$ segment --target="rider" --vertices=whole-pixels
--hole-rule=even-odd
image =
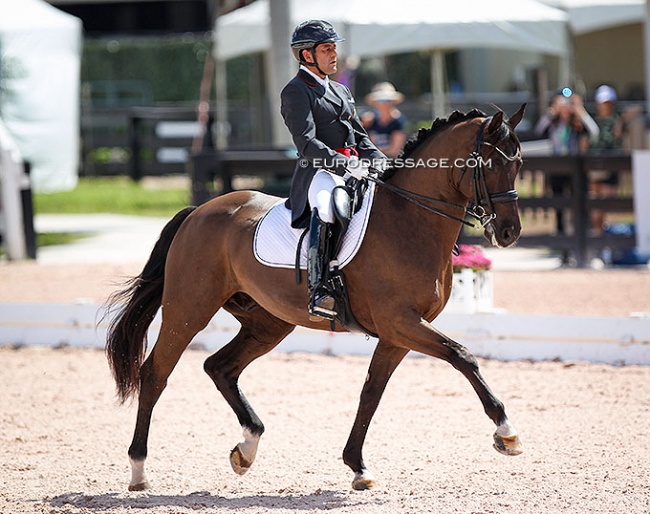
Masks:
[[[308,286],[311,298],[309,306],[310,320],[333,319],[335,302],[323,279],[331,258],[326,252],[330,227],[335,220],[332,203],[332,192],[336,186],[342,186],[349,177],[361,180],[367,177],[369,167],[381,168],[386,158],[370,140],[357,115],[352,95],[347,87],[328,78],[337,71],[337,42],[344,41],[329,22],[322,20],[310,20],[297,25],[291,37],[292,53],[300,65],[298,73],[281,91],[281,112],[299,154],[299,158],[293,176],[290,195],[286,205],[292,210],[292,227],[297,228],[310,227],[308,262]]]

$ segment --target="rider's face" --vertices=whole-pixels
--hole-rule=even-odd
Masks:
[[[324,43],[316,46],[315,51],[316,62],[321,71],[326,75],[334,74],[337,70],[337,52],[335,43]],[[318,74],[318,70],[313,70],[317,72]]]

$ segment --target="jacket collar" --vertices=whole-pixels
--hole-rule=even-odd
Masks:
[[[328,87],[330,80],[328,76],[322,78],[315,73],[306,66],[301,64],[300,70],[304,72],[311,77],[312,81],[325,87]]]
[[[307,84],[312,87],[319,87],[324,89],[324,86],[316,80],[316,79],[312,74],[301,68],[298,72],[297,76],[301,79]]]
[[[314,78],[315,77],[303,69],[299,69],[297,76],[316,91],[318,95],[323,97],[338,106],[342,106],[342,100],[338,95],[334,93],[334,82],[330,80],[329,83],[330,87],[326,88]]]

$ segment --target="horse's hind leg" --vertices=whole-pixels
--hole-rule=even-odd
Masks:
[[[273,316],[252,302],[248,303],[245,310],[233,300],[225,306],[243,325],[233,340],[205,361],[204,368],[236,415],[243,430],[244,440],[236,445],[230,455],[231,466],[237,474],[244,475],[251,466],[255,458],[260,437],[264,431],[264,426],[238,386],[238,379],[243,370],[255,359],[267,353],[277,346],[295,327]]]
[[[132,474],[129,490],[134,491],[144,490],[150,487],[145,475],[145,462],[147,455],[148,436],[153,408],[156,404],[167,384],[167,380],[181,356],[183,352],[197,333],[204,328],[218,308],[210,308],[206,302],[201,306],[192,304],[191,315],[189,310],[182,309],[176,304],[167,304],[163,310],[163,320],[158,338],[150,354],[140,368],[140,388],[136,424],[133,439],[128,451]]]
[[[152,412],[155,405],[166,386],[168,378],[179,359],[182,353],[189,343],[191,337],[185,341],[171,342],[168,337],[159,337],[149,356],[143,364],[140,370],[140,389],[136,425],[132,442],[128,451],[132,474],[129,490],[134,491],[149,489],[149,484],[146,478],[144,468],[147,455],[147,444]]]

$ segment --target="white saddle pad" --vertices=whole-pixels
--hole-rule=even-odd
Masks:
[[[284,206],[284,199],[268,211],[257,226],[253,244],[253,252],[256,258],[260,263],[271,267],[288,268],[294,268],[295,264],[298,241],[304,229],[295,229],[291,227],[291,211]],[[352,260],[360,247],[366,230],[371,209],[375,185],[371,183],[363,200],[361,208],[353,217],[344,238],[338,258],[341,269]],[[309,235],[305,235],[301,249],[300,263],[301,269],[306,269],[309,239]]]

